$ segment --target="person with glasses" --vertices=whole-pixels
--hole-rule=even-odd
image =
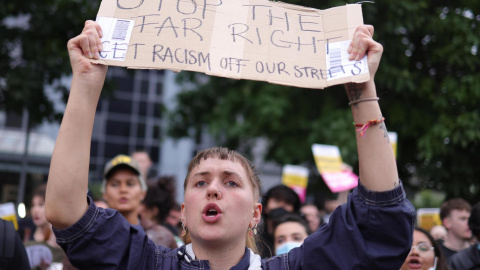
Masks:
[[[402,266],[400,270],[447,270],[449,269],[444,255],[438,245],[434,240],[432,236],[426,231],[420,228],[415,228],[413,236],[412,248],[411,248],[410,252]]]

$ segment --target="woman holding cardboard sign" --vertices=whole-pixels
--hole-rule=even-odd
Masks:
[[[87,190],[90,143],[96,107],[107,71],[106,66],[92,64],[88,58],[99,59],[101,28],[95,22],[87,21],[83,33],[67,42],[73,73],[73,77],[70,95],[52,159],[47,192],[47,218],[53,224],[58,243],[62,246],[73,264],[82,269],[324,269],[399,269],[410,249],[413,230],[414,209],[406,199],[402,186],[398,178],[394,155],[386,136],[373,80],[383,50],[381,45],[372,39],[373,26],[361,26],[356,31],[349,51],[352,59],[359,59],[368,54],[371,80],[365,83],[347,85],[347,92],[351,103],[354,121],[363,126],[362,133],[356,133],[360,163],[360,185],[350,196],[348,202],[332,214],[329,224],[307,238],[302,246],[266,261],[256,254],[255,239],[262,208],[259,202],[261,184],[253,165],[239,153],[225,148],[211,148],[199,152],[190,163],[184,185],[185,199],[182,205],[181,218],[185,233],[190,235],[191,244],[175,249],[158,246],[149,241],[142,229],[131,225],[115,210],[97,208],[90,198],[86,197]]]

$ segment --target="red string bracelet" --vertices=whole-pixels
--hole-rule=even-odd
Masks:
[[[357,127],[361,127],[355,131],[360,132],[360,136],[364,136],[366,132],[366,131],[371,125],[375,125],[381,123],[382,121],[383,123],[385,119],[383,116],[382,119],[378,120],[375,120],[377,119],[367,121],[367,123],[363,124],[358,124],[352,123]]]

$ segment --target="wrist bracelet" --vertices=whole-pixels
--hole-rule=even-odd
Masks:
[[[379,123],[381,123],[385,121],[385,117],[381,117],[383,118],[379,120],[376,119],[367,121],[365,124],[358,124],[352,123],[356,126],[354,127],[361,127],[356,130],[358,132],[360,132],[360,136],[364,136],[366,132],[366,131],[371,125],[375,125]]]
[[[373,98],[368,98],[360,99],[353,101],[349,102],[348,105],[350,106],[361,102],[368,101],[377,101],[380,99],[377,97],[371,97]]]

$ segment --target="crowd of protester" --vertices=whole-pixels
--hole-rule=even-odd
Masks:
[[[182,229],[180,219],[181,206],[175,201],[175,179],[170,176],[151,176],[145,180],[142,175],[148,171],[148,167],[141,167],[137,161],[130,156],[120,155],[110,160],[105,166],[102,188],[103,198],[94,202],[100,207],[115,209],[133,225],[141,226],[148,237],[155,243],[170,248],[176,248],[190,242],[187,236],[179,234]],[[440,217],[442,225],[433,226],[429,232],[419,226],[414,229],[412,248],[400,270],[418,269],[427,270],[447,270],[476,269],[480,268],[480,248],[477,240],[480,235],[480,202],[472,208],[468,202],[460,198],[446,200],[440,207]],[[309,235],[328,223],[328,217],[340,205],[346,202],[349,191],[341,192],[333,199],[307,197],[307,201],[303,204],[295,191],[284,185],[277,185],[266,191],[262,198],[263,211],[261,225],[255,229],[261,233],[257,245],[263,258],[284,254],[295,248],[300,247]],[[28,259],[29,269],[75,269],[70,263],[64,252],[57,243],[50,224],[45,217],[45,199],[46,185],[42,184],[34,190],[30,206],[31,226],[22,226],[21,235]],[[326,209],[326,205],[337,206]],[[28,224],[24,221],[20,224]]]
[[[154,243],[170,248],[176,248],[190,242],[187,236],[179,234],[182,229],[180,219],[181,206],[175,201],[175,179],[170,176],[151,176],[145,180],[142,175],[148,171],[148,167],[141,167],[137,161],[130,156],[118,155],[108,162],[105,166],[102,188],[103,198],[94,202],[100,207],[115,209],[132,224],[140,226]],[[442,225],[433,226],[429,232],[422,228],[416,227],[413,234],[412,248],[400,270],[418,269],[427,270],[447,270],[476,269],[480,268],[480,248],[477,240],[480,235],[480,202],[472,208],[468,202],[460,198],[454,198],[444,202],[440,207],[440,217]],[[328,217],[340,205],[346,202],[349,191],[341,192],[333,199],[307,197],[307,201],[303,204],[295,191],[284,185],[277,185],[266,191],[261,200],[263,206],[262,221],[256,229],[260,234],[257,244],[263,259],[286,253],[293,249],[301,246],[308,235],[317,231],[320,227],[328,224]],[[21,226],[21,235],[28,259],[29,269],[75,269],[70,263],[64,252],[57,243],[50,224],[45,217],[45,199],[46,185],[42,184],[34,190],[30,206],[31,226]],[[335,205],[327,210],[325,205]],[[20,224],[28,224],[24,221]]]

